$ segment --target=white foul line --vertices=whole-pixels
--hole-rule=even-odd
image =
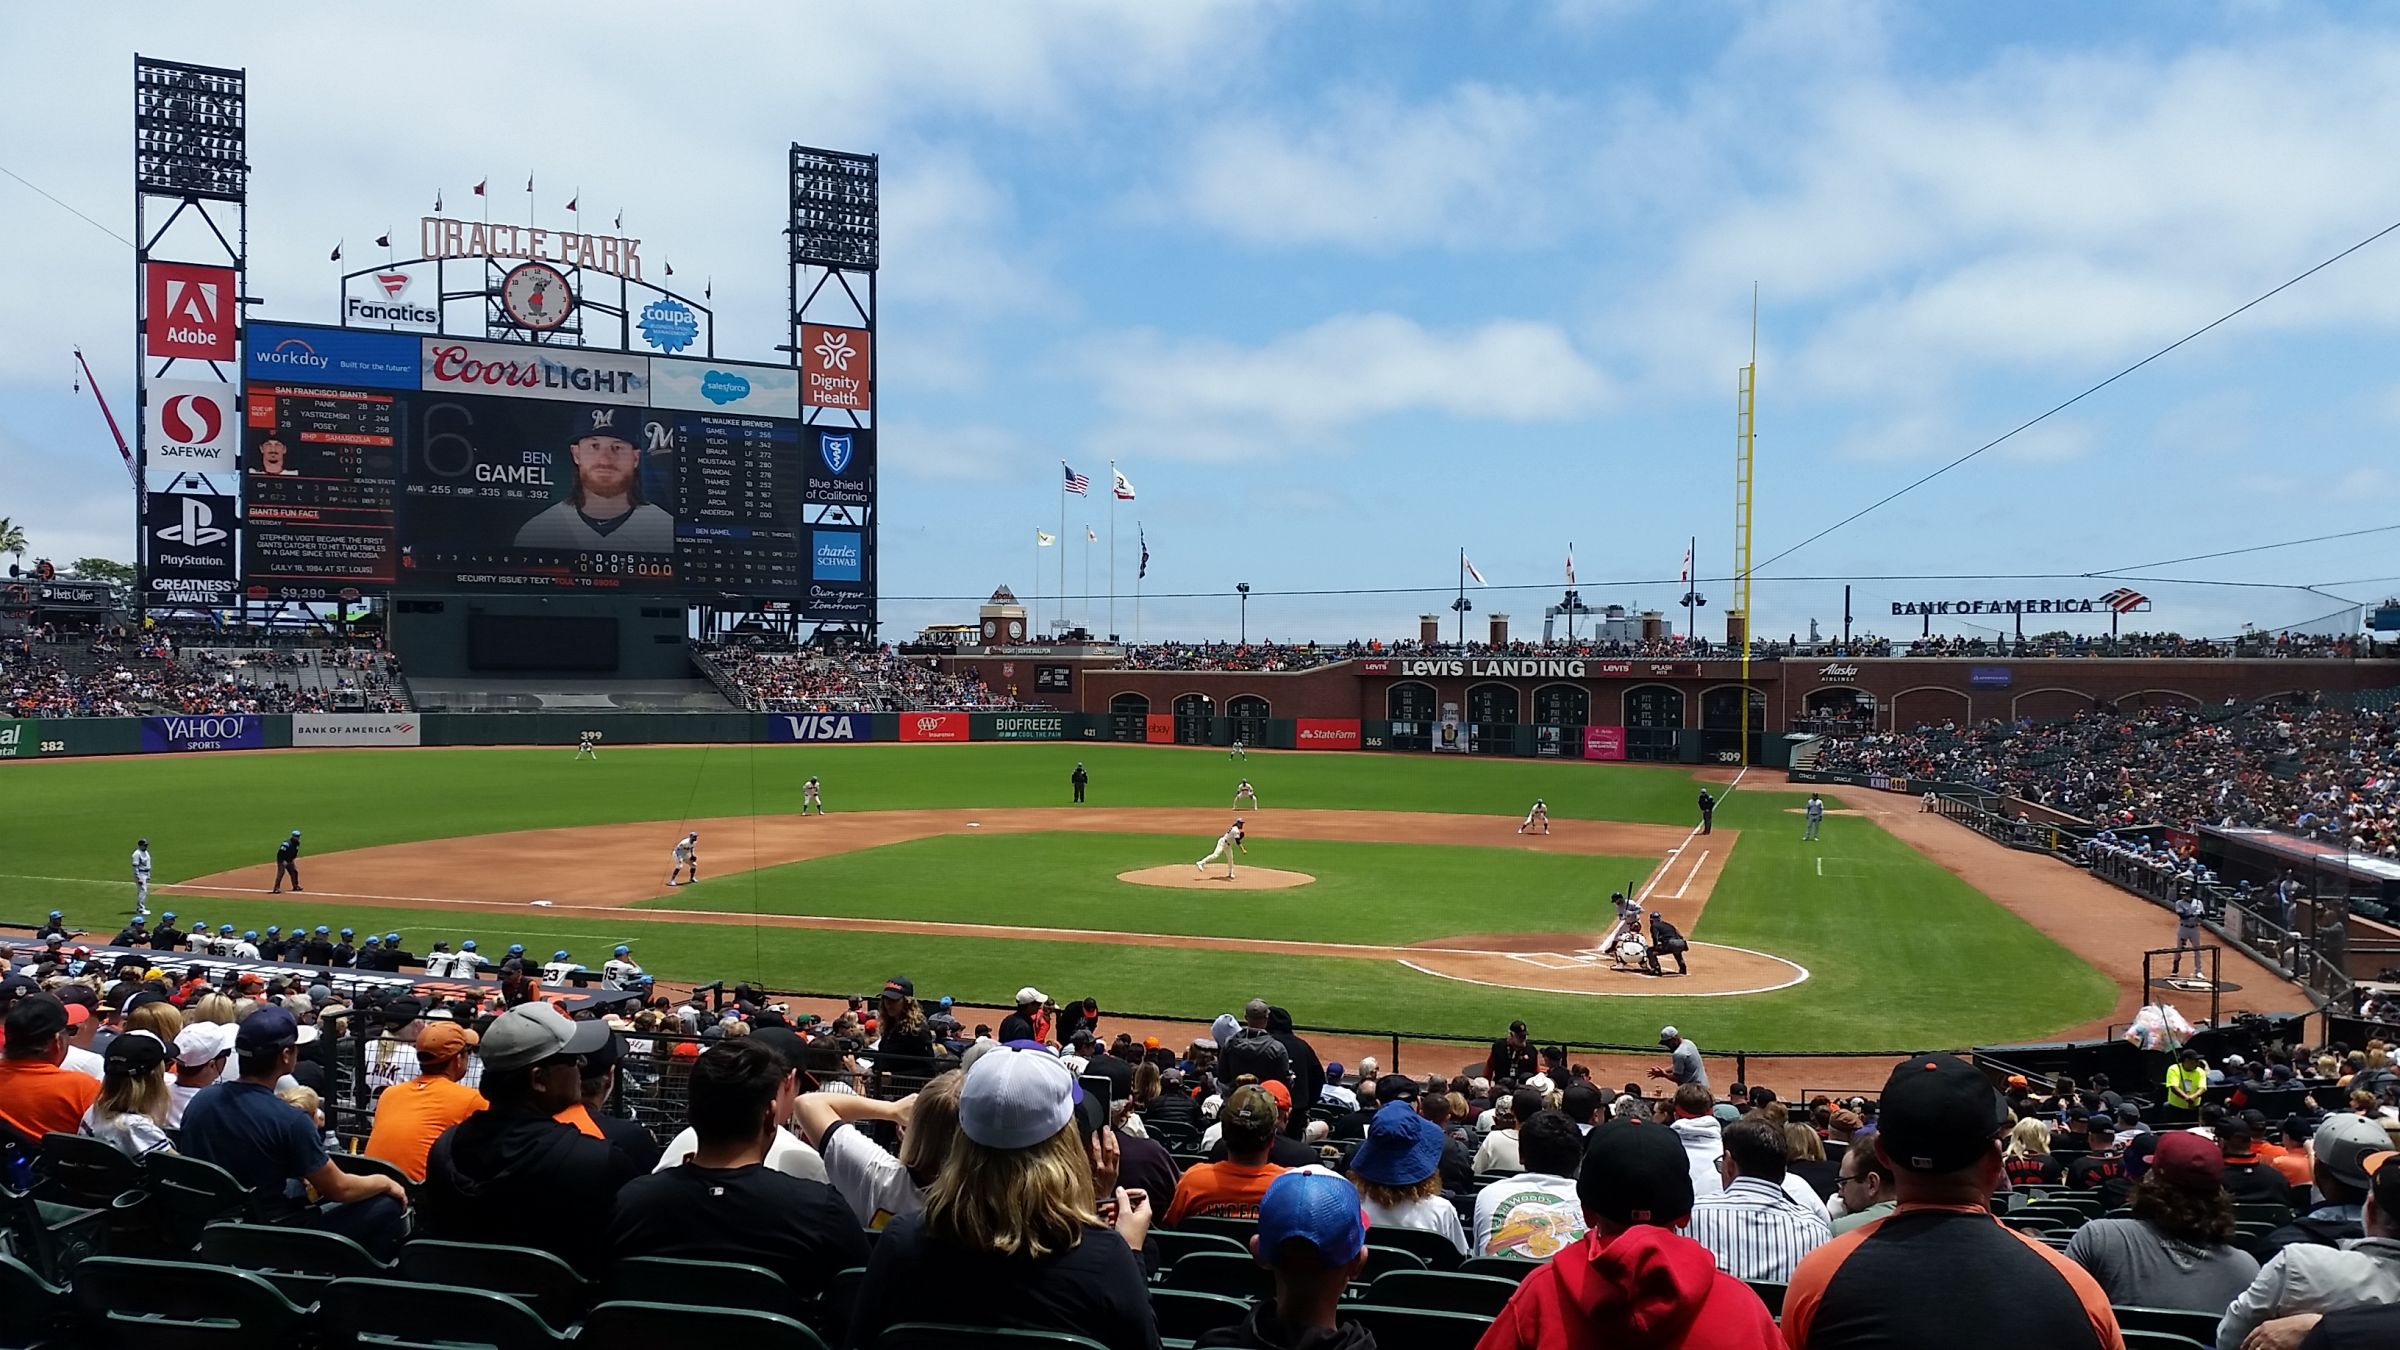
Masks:
[[[1646,902],[1663,879],[1667,870],[1673,859],[1681,854],[1700,833],[1702,827],[1696,824],[1677,848],[1669,852],[1637,896],[1637,902]],[[1737,771],[1736,779],[1727,786],[1727,796],[1737,789],[1749,766],[1745,765]],[[1683,893],[1678,891],[1676,899]],[[1721,797],[1718,804],[1723,804]]]
[[[1815,870],[1818,877],[1823,877],[1823,859],[1821,855],[1815,859]]]
[[[1703,850],[1693,863],[1680,886],[1669,898],[1680,899],[1684,897],[1697,873],[1710,855],[1711,850]]]

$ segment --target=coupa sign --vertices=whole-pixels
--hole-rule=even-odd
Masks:
[[[262,748],[263,744],[263,720],[257,715],[168,716],[143,718],[141,750],[148,753]]]
[[[769,739],[781,743],[860,742],[872,740],[872,717],[867,714],[775,714],[768,717]]]

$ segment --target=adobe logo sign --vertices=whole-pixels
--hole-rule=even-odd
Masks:
[[[235,358],[237,274],[230,268],[154,262],[145,265],[146,353],[153,357],[224,361]]]
[[[144,442],[149,464],[178,471],[229,472],[235,468],[235,385],[213,380],[159,380],[150,381],[147,391],[149,401],[143,412]]]

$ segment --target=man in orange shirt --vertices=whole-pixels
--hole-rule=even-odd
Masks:
[[[2313,1183],[2313,1157],[2309,1142],[2309,1125],[2302,1116],[2292,1115],[2286,1117],[2281,1126],[2284,1149],[2280,1155],[2268,1158],[2269,1165],[2292,1186],[2306,1186]]]
[[[363,1153],[395,1164],[412,1180],[423,1181],[430,1149],[444,1131],[488,1106],[479,1092],[464,1085],[469,1053],[479,1044],[476,1033],[454,1022],[427,1022],[415,1045],[420,1077],[385,1088],[379,1097],[372,1130]]]
[[[0,1047],[0,1121],[37,1144],[47,1132],[75,1134],[85,1112],[99,1094],[100,1081],[62,1067],[67,1051],[68,1010],[58,998],[44,992],[17,997],[6,1014]]]
[[[1268,1159],[1278,1131],[1277,1107],[1266,1089],[1253,1085],[1236,1088],[1226,1099],[1218,1116],[1228,1160],[1195,1165],[1186,1171],[1176,1186],[1175,1199],[1164,1220],[1170,1228],[1193,1216],[1255,1218],[1268,1185],[1285,1170]]]

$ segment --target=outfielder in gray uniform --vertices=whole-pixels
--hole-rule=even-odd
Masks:
[[[1812,792],[1805,805],[1804,841],[1817,841],[1824,812],[1824,806],[1819,794]]]

